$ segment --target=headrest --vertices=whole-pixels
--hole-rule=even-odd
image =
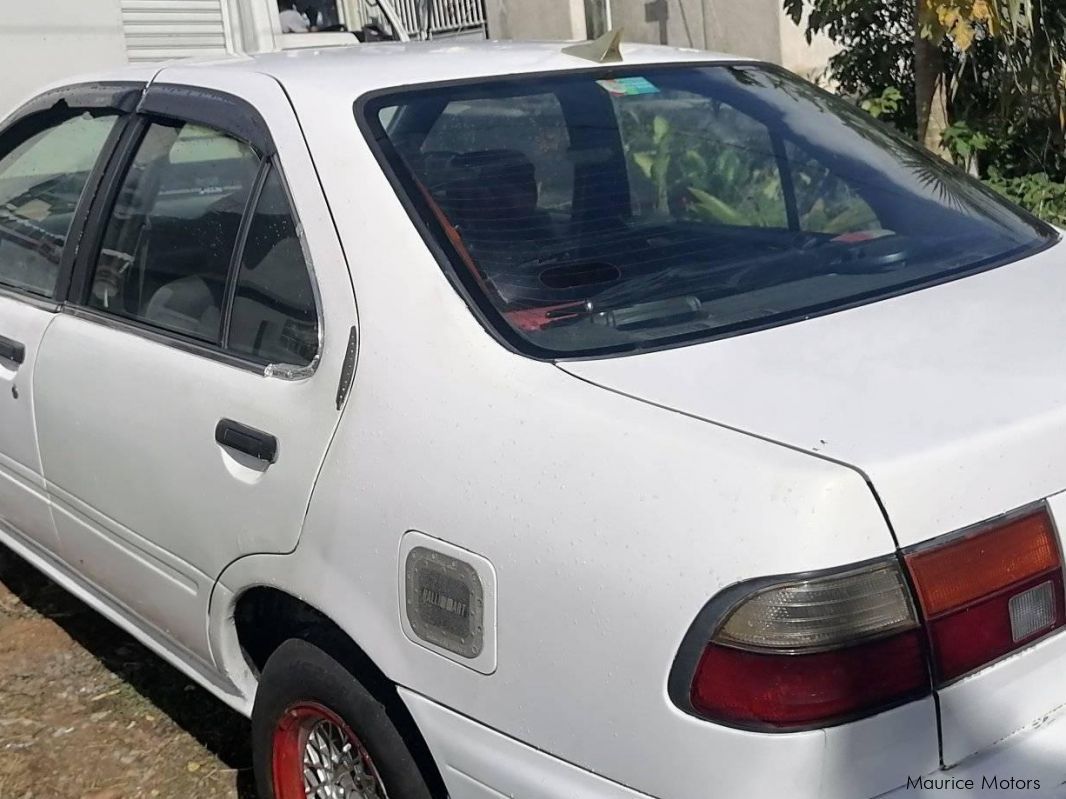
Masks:
[[[498,149],[471,152],[454,155],[449,160],[446,178],[434,192],[443,202],[450,216],[457,225],[474,224],[482,227],[494,223],[505,225],[511,221],[529,219],[537,209],[538,189],[534,165],[521,151]]]

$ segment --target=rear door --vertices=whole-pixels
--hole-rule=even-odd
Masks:
[[[338,389],[355,315],[354,298],[344,259],[294,114],[277,84],[263,75],[225,75],[212,86],[184,86],[183,76],[202,81],[204,70],[164,70],[147,93],[95,204],[75,270],[69,306],[49,328],[42,344],[36,378],[40,448],[64,557],[128,612],[192,654],[207,660],[206,611],[214,581],[228,564],[248,553],[285,553],[295,548],[314,481],[339,417]]]
[[[50,92],[35,99],[17,112],[0,133],[0,528],[55,554],[58,542],[45,493],[34,424],[34,370],[40,341],[57,314],[87,206],[128,109],[139,93],[140,86],[123,84],[84,86]]]

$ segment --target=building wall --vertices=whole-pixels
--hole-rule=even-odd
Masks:
[[[586,35],[584,0],[486,0],[486,16],[489,37],[495,39],[565,40],[584,39]]]
[[[725,2],[709,0],[702,4],[705,15],[705,28],[709,47],[715,50],[781,63],[782,59],[781,48],[781,0],[729,0]],[[693,5],[702,5],[698,1]]]
[[[780,61],[780,38],[778,0],[651,0],[612,0],[612,24],[625,28],[627,38],[633,41],[691,47],[738,54],[775,61]]]
[[[0,68],[4,72],[0,84],[0,118],[41,86],[72,74],[119,66],[127,63],[119,0],[37,0],[22,3],[6,0],[0,28]]]
[[[625,40],[705,49],[777,62],[806,76],[822,72],[833,51],[832,43],[818,38],[811,47],[806,43],[802,29],[785,16],[779,0],[610,0],[612,26],[625,28]],[[490,39],[584,39],[584,0],[486,0]],[[573,18],[581,18],[582,25],[572,24]]]
[[[781,26],[782,36],[782,63],[797,74],[820,83],[824,82],[830,58],[840,50],[825,34],[814,37],[809,44],[805,37],[806,24],[796,25],[791,19],[783,15]]]
[[[30,0],[26,2],[0,0],[5,10],[0,22],[0,119],[42,85],[68,76],[118,67],[131,62],[153,64],[181,58],[223,56],[229,53],[251,53],[296,47],[350,43],[355,40],[348,34],[331,33],[282,35],[278,15],[277,0]],[[357,20],[359,0],[342,0],[348,19]],[[582,0],[572,0],[580,10]]]
[[[668,44],[705,49],[704,16],[700,0],[656,0],[641,2],[637,0],[611,0],[612,24],[616,27],[624,27],[626,40],[657,44]]]

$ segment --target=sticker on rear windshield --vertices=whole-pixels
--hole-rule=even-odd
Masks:
[[[597,80],[597,84],[611,94],[617,96],[630,96],[659,93],[659,89],[647,79],[643,77],[624,77],[624,78]]]

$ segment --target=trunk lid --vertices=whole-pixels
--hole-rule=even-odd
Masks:
[[[603,387],[853,466],[866,475],[881,498],[900,545],[905,547],[1003,513],[1066,488],[1066,274],[1062,262],[1066,245],[1061,244],[1021,262],[892,299],[774,329],[708,343],[635,356],[560,363],[565,371]]]

